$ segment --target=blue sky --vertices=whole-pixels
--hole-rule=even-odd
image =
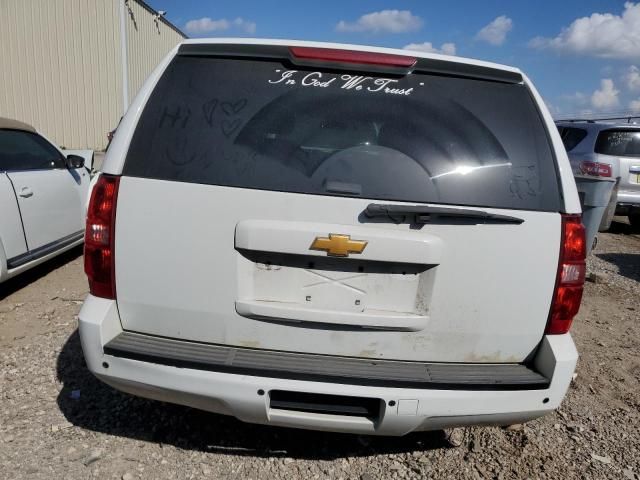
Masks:
[[[438,1],[325,1],[260,0],[227,2],[194,0],[148,0],[156,10],[167,10],[167,18],[192,37],[238,36],[299,39],[364,44],[401,48],[411,45],[415,48],[448,53],[517,66],[530,76],[557,118],[573,114],[604,114],[640,111],[640,3],[606,0],[520,1],[478,0]]]

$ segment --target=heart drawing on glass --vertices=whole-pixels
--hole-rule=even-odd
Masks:
[[[221,107],[224,113],[228,116],[234,115],[239,113],[246,107],[247,103],[247,99],[241,99],[235,102],[222,102]]]

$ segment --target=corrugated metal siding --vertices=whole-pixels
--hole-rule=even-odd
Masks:
[[[185,38],[161,20],[155,21],[155,14],[136,1],[130,1],[127,23],[128,59],[129,93],[130,101],[132,100],[148,76],[167,53],[178,43]]]
[[[70,148],[84,148],[101,149],[106,146],[106,133],[116,126],[122,114],[122,85],[119,0],[0,0],[0,116],[18,119],[33,125],[58,144]],[[155,22],[153,13],[135,0],[129,0],[131,15],[127,16],[129,71],[129,96],[131,101],[149,74],[166,53],[184,37],[162,21]]]
[[[103,148],[106,141],[106,132],[114,127],[121,115],[122,105],[118,11],[118,1],[72,0],[0,0],[0,115],[25,121],[32,124],[54,141],[69,148]]]

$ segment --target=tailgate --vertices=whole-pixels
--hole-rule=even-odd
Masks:
[[[118,210],[116,270],[119,312],[125,329],[175,338],[264,349],[379,358],[452,362],[519,362],[536,348],[545,328],[557,270],[560,215],[552,213],[509,211],[525,220],[522,224],[428,224],[417,230],[406,224],[362,223],[358,221],[368,201],[259,191],[244,191],[239,196],[237,189],[132,178],[121,179],[118,204],[132,206]],[[328,237],[330,232],[369,242],[362,253],[345,258],[327,256],[325,252],[308,249],[317,237]],[[232,203],[234,209],[219,209]]]

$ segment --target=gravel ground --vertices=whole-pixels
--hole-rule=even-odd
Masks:
[[[380,438],[302,431],[243,424],[235,419],[129,396],[100,383],[85,368],[76,327],[77,312],[87,291],[80,250],[73,251],[0,287],[0,478],[12,479],[141,478],[291,479],[464,478],[589,478],[640,479],[640,314],[640,237],[625,224],[616,222],[613,233],[600,235],[600,242],[588,265],[594,281],[587,284],[582,308],[572,330],[581,355],[576,377],[561,410],[525,425],[506,428],[473,428],[465,430],[465,441],[460,448],[450,448],[440,432],[413,434],[400,438]]]

